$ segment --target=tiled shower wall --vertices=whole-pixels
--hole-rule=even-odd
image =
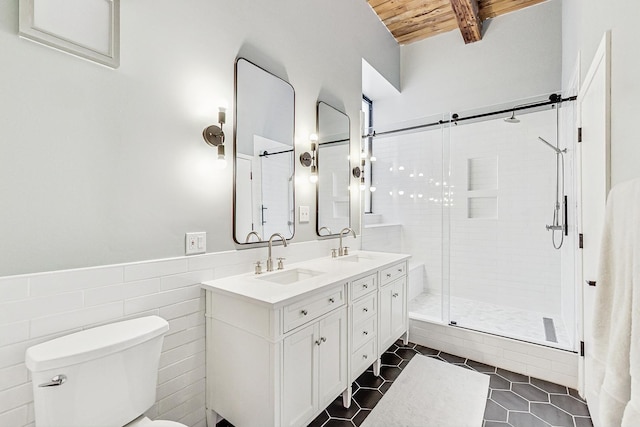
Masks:
[[[402,224],[402,252],[412,253],[414,261],[424,262],[426,271],[425,290],[440,293],[442,280],[442,246],[447,237],[443,213],[450,216],[450,286],[452,295],[497,304],[555,314],[560,313],[560,255],[551,245],[550,233],[545,230],[545,224],[551,224],[555,194],[555,154],[536,139],[538,135],[555,144],[555,110],[520,115],[521,124],[510,124],[497,120],[453,126],[448,134],[436,129],[412,134],[375,139],[374,153],[378,160],[373,166],[373,179],[377,189],[373,196],[373,212],[383,216],[383,222]],[[444,162],[451,170],[450,178],[443,174],[443,138],[450,147],[450,163]],[[378,230],[366,228],[363,243],[365,249],[373,249],[366,241],[374,241]],[[443,185],[451,188],[451,195],[442,192]]]
[[[190,426],[205,427],[205,338],[204,293],[198,284],[202,281],[251,271],[254,261],[266,259],[266,247],[248,250],[224,252],[162,260],[0,278],[0,416],[0,426],[34,426],[32,384],[24,362],[25,352],[28,347],[47,340],[101,324],[147,315],[158,315],[169,321],[170,329],[165,338],[160,361],[156,404],[147,413],[150,417],[178,421]],[[290,263],[328,255],[330,247],[337,246],[333,239],[295,244],[288,248],[274,247],[275,256],[285,255]],[[353,247],[359,247],[359,240],[351,243]]]

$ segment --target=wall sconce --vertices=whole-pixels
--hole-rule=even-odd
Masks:
[[[364,174],[365,166],[365,160],[363,157],[361,161],[361,166],[357,166],[352,169],[352,174],[355,178],[359,178],[360,182],[360,189],[363,190],[365,189],[365,178]]]
[[[225,135],[222,128],[226,121],[226,108],[222,107],[219,107],[218,118],[219,125],[211,125],[203,130],[203,137],[206,143],[213,147],[217,147],[217,158],[216,165],[220,168],[225,168],[227,163],[225,157],[225,149],[224,145],[225,139]]]
[[[311,142],[311,153],[305,152],[300,155],[300,161],[303,166],[311,168],[309,178],[309,182],[316,183],[318,180],[318,174],[317,169],[316,158],[317,144],[318,138],[317,134],[311,134],[309,138]]]

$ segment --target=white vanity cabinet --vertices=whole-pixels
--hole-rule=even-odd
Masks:
[[[351,382],[374,363],[374,372],[379,373],[381,354],[407,330],[406,275],[406,255],[358,251],[352,258],[334,259],[327,257],[291,266],[283,272],[265,273],[259,276],[250,273],[202,283],[206,293],[206,355],[207,409],[215,412],[237,426],[286,427],[306,426],[342,392],[344,406],[351,404]],[[291,276],[291,270],[305,273],[294,283],[283,281]]]
[[[283,360],[285,368],[283,372],[283,426],[292,427],[302,425],[312,419],[345,389],[347,382],[347,313],[346,308],[342,308],[329,316],[292,334],[284,339]]]
[[[347,387],[348,364],[347,293],[346,283],[341,283],[301,297],[280,306],[273,306],[211,289],[206,292],[207,344],[207,397],[208,407],[239,426],[302,426],[309,422]]]

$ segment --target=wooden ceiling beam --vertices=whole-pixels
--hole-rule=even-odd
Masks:
[[[482,39],[482,22],[480,19],[478,4],[478,0],[450,0],[451,5],[456,17],[460,31],[461,31],[465,44],[476,42]]]

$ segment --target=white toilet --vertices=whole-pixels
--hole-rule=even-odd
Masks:
[[[180,423],[160,420],[152,421],[143,415],[155,402],[159,360],[164,336],[168,329],[168,322],[157,316],[150,316],[101,326],[65,336],[31,347],[26,351],[26,366],[31,371],[34,394],[36,427],[186,427]]]

